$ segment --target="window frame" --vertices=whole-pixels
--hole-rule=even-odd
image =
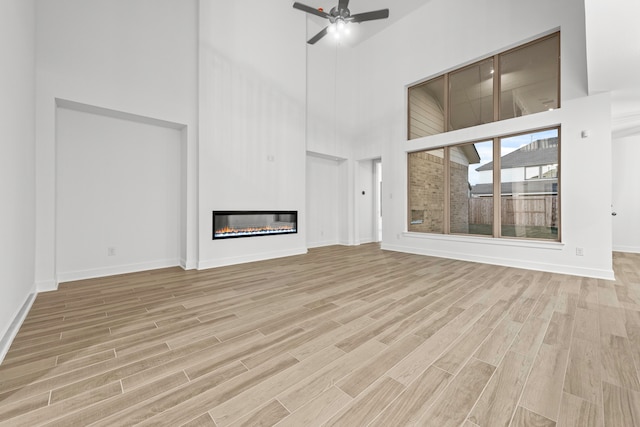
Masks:
[[[489,137],[442,146],[438,146],[409,151],[406,152],[407,178],[410,174],[409,155],[413,153],[425,152],[442,149],[443,153],[444,208],[443,233],[415,231],[408,230],[412,220],[411,204],[412,206],[410,181],[408,179],[407,192],[407,217],[406,228],[407,232],[429,235],[446,236],[461,236],[477,238],[500,239],[533,241],[555,243],[562,243],[562,231],[561,162],[561,125],[555,125]],[[557,179],[556,205],[557,217],[557,238],[552,240],[545,238],[502,236],[502,203],[503,197],[501,187],[502,182],[501,175],[502,170],[501,159],[501,140],[514,137],[551,130],[557,130]],[[493,146],[493,183],[493,231],[492,235],[465,233],[451,233],[451,188],[450,149],[472,144],[488,142],[492,140]]]
[[[481,58],[463,66],[453,69],[447,72],[426,79],[407,87],[406,107],[407,119],[406,140],[410,141],[421,137],[411,138],[411,89],[424,85],[428,85],[438,79],[444,78],[443,110],[444,118],[444,129],[443,133],[466,128],[452,129],[450,123],[451,118],[450,81],[451,75],[469,68],[480,66],[481,63],[493,57],[493,119],[489,123],[511,119],[511,117],[504,119],[500,118],[501,112],[501,97],[502,93],[501,82],[501,57],[544,41],[557,37],[557,50],[558,54],[557,63],[557,91],[556,95],[557,103],[557,109],[561,108],[561,34],[559,30],[523,44],[492,55]]]

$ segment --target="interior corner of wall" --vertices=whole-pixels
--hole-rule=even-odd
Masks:
[[[198,264],[197,260],[189,259],[191,260],[180,259],[180,267],[184,270],[193,270],[198,268]]]
[[[37,293],[44,292],[56,291],[58,288],[58,281],[54,279],[51,280],[41,281],[36,282],[35,288]]]

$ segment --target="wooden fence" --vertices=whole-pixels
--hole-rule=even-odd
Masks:
[[[501,210],[502,224],[509,225],[527,225],[534,226],[553,227],[557,226],[558,201],[556,196],[519,196],[514,197],[506,197],[501,199]],[[493,197],[486,197],[484,198],[469,198],[469,224],[489,224],[493,222]]]

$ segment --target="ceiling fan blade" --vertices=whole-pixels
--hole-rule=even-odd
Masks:
[[[389,17],[389,9],[383,9],[381,10],[368,12],[352,15],[347,21],[357,23],[361,22],[381,19],[385,19]]]
[[[348,8],[349,0],[339,0],[338,9],[339,10],[343,10]]]
[[[310,39],[309,39],[307,43],[312,45],[314,44],[321,39],[327,34],[328,30],[328,26],[326,27],[313,37]]]
[[[320,17],[325,18],[329,18],[330,16],[329,14],[323,11],[321,11],[315,8],[302,4],[298,2],[294,2],[293,7],[300,10]]]

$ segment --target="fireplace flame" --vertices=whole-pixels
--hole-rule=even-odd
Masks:
[[[294,226],[290,225],[281,225],[283,226],[271,227],[273,226],[253,227],[249,227],[239,228],[226,226],[222,228],[215,231],[216,236],[240,235],[253,234],[263,234],[281,232],[291,232],[295,231]]]

